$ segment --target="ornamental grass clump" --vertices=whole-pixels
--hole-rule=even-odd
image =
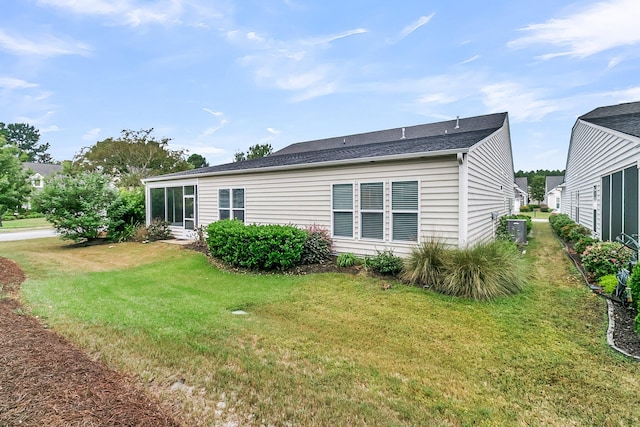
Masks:
[[[506,296],[518,293],[524,288],[526,281],[524,266],[519,251],[513,243],[499,240],[480,243],[470,248],[452,250],[441,281],[435,283],[434,289],[445,294],[479,300],[493,300],[499,297]]]
[[[436,239],[430,239],[420,244],[418,247],[413,249],[411,255],[406,259],[402,275],[402,279],[414,285],[425,287],[432,287],[442,280],[442,275],[448,260],[450,250],[443,241]]]

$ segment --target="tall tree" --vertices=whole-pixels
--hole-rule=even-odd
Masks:
[[[50,147],[49,143],[39,144],[40,136],[40,131],[33,126],[25,123],[12,123],[7,125],[4,123],[0,122],[0,134],[4,135],[8,143],[15,146],[18,150],[18,155],[21,162],[53,163],[53,159],[47,151]]]
[[[192,154],[187,158],[187,162],[192,165],[194,169],[205,167],[209,167],[209,164],[203,156],[199,154],[195,153],[193,154]]]
[[[236,152],[234,160],[236,162],[245,160],[261,158],[267,156],[271,154],[273,150],[271,144],[256,144],[251,146],[247,152]]]
[[[543,202],[545,197],[545,190],[546,180],[545,176],[541,175],[535,175],[529,182],[529,187],[530,195],[531,199],[539,202]]]
[[[22,165],[17,156],[18,150],[16,147],[7,143],[4,136],[0,134],[0,228],[2,225],[1,216],[5,211],[9,210],[13,211],[21,207],[27,200],[31,192],[32,188],[29,181],[29,174],[23,170]]]
[[[145,130],[123,130],[119,138],[108,138],[89,147],[84,147],[79,154],[74,157],[74,168],[80,170],[95,171],[104,173],[114,178],[120,187],[134,187],[141,186],[141,179],[153,176],[188,170],[192,167],[184,158],[184,150],[170,150],[167,145],[171,139],[164,137],[158,139],[152,135],[153,128]]]

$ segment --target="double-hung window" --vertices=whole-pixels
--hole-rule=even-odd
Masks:
[[[244,188],[237,188],[235,189],[219,189],[218,195],[219,217],[220,220],[225,219],[237,219],[244,222],[245,216],[245,207]]]
[[[361,238],[366,239],[373,239],[384,240],[384,184],[381,182],[373,183],[360,183],[360,230]]]
[[[333,225],[333,236],[338,237],[344,237],[353,238],[353,220],[354,216],[353,207],[353,184],[334,184],[332,188],[332,203]]]
[[[392,215],[392,240],[397,241],[418,241],[418,209],[419,205],[418,188],[418,181],[397,181],[392,183],[391,195]]]

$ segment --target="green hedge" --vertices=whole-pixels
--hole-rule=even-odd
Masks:
[[[210,224],[207,229],[207,242],[212,256],[216,257],[233,266],[257,270],[284,270],[292,267],[300,263],[308,233],[293,226],[273,225],[245,225],[241,222],[236,220],[222,220]]]
[[[496,233],[499,237],[500,236],[506,235],[507,231],[507,219],[522,219],[526,220],[527,235],[531,232],[532,228],[532,220],[530,216],[524,215],[506,215],[499,218],[499,221],[497,226]]]

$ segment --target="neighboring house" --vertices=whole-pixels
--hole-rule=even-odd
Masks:
[[[564,176],[546,176],[545,183],[545,202],[550,210],[555,211],[560,211],[561,207],[562,185],[564,181]]]
[[[528,191],[529,191],[528,182],[528,177],[516,177],[515,180],[516,188],[516,193],[520,202],[520,206],[524,206],[529,204]]]
[[[577,119],[572,131],[565,174],[565,182],[562,194],[561,211],[569,215],[575,221],[591,229],[594,235],[603,240],[614,240],[620,233],[637,234],[639,222],[638,213],[638,163],[640,159],[640,102],[635,102],[597,108]]]
[[[28,170],[30,173],[30,178],[31,184],[35,191],[41,191],[44,186],[44,180],[49,177],[61,172],[63,169],[62,165],[40,163],[24,162],[22,165],[24,170]],[[28,203],[24,207],[30,210],[30,203]]]
[[[488,115],[293,144],[267,157],[197,169],[145,179],[148,223],[157,218],[169,221],[176,238],[189,237],[189,229],[225,218],[235,218],[248,223],[271,224],[294,224],[301,227],[318,225],[330,230],[336,252],[366,255],[388,248],[400,255],[408,254],[417,244],[429,238],[436,238],[460,247],[493,237],[497,218],[511,212],[514,199],[514,174],[507,112]]]

